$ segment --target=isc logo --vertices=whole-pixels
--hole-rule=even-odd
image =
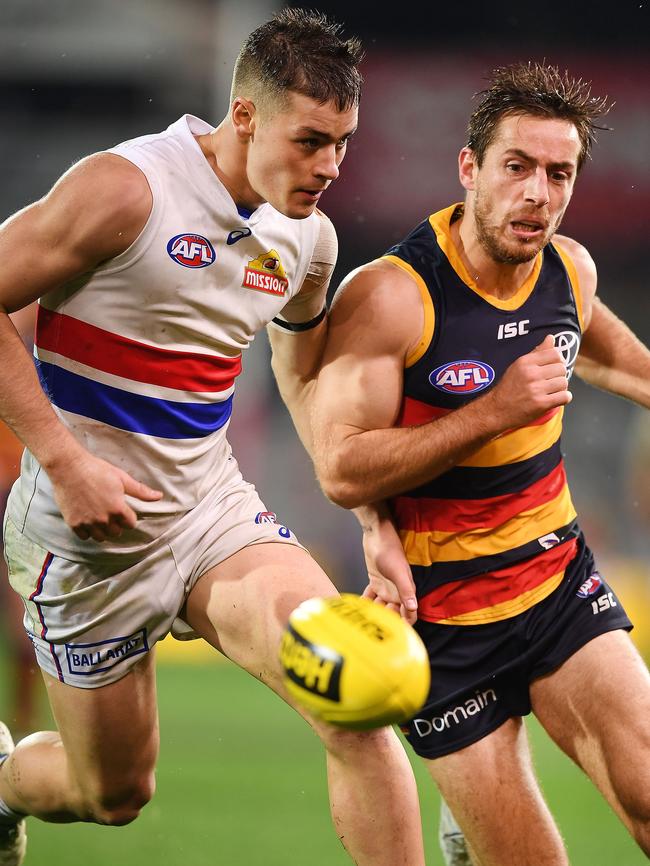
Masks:
[[[216,255],[213,247],[209,240],[202,236],[190,233],[174,236],[167,244],[167,252],[174,261],[184,267],[196,269],[205,267],[214,262]]]
[[[529,333],[530,320],[523,320],[516,322],[510,322],[499,325],[497,339],[500,340],[511,338]]]
[[[489,364],[472,360],[459,360],[442,365],[431,372],[429,376],[430,383],[439,390],[448,393],[468,394],[482,390],[492,383],[495,377],[495,371]]]

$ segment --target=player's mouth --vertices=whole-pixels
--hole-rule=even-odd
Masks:
[[[509,225],[515,236],[522,240],[529,240],[537,238],[543,235],[546,229],[546,224],[541,220],[530,218],[521,218],[523,219],[511,221]]]
[[[317,203],[325,189],[323,188],[311,190],[309,189],[301,189],[297,191],[308,199],[310,203]]]

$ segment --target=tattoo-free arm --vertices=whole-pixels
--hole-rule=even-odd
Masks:
[[[327,348],[315,391],[312,419],[313,457],[320,483],[328,498],[348,509],[385,499],[414,488],[446,472],[503,431],[526,424],[550,409],[569,402],[564,366],[550,336],[539,348],[517,360],[490,392],[456,411],[419,427],[395,427],[402,399],[404,361],[422,333],[423,313],[419,290],[411,276],[384,259],[355,271],[340,290],[331,309]]]
[[[311,447],[310,434],[310,420],[311,400],[325,345],[327,330],[327,316],[316,324],[303,330],[292,331],[272,323],[267,327],[272,351],[272,367],[282,399],[288,407],[298,434],[308,451]],[[282,311],[280,318],[291,324],[301,324],[313,322],[325,308],[327,291],[338,252],[336,233],[330,220],[321,212],[317,211],[320,221],[320,231],[306,278],[300,290]]]

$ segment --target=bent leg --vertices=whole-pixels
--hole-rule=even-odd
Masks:
[[[89,821],[105,824],[126,824],[133,820],[154,793],[154,769],[159,742],[155,687],[154,653],[150,652],[119,681],[94,689],[74,688],[44,674],[48,695],[59,732],[40,732],[23,739],[0,768],[0,798],[14,811],[56,822]]]
[[[286,701],[293,705],[283,686],[278,653],[282,631],[292,610],[309,597],[336,595],[336,589],[309,554],[297,546],[275,543],[261,543],[246,547],[203,575],[192,590],[183,616],[193,629],[240,666],[268,685]],[[358,866],[424,866],[418,798],[410,763],[394,731],[387,728],[366,732],[345,731],[307,718],[326,746],[331,810],[338,836]]]
[[[428,769],[467,839],[474,866],[568,866],[568,859],[559,833],[542,795],[533,770],[525,727],[521,718],[513,718],[476,743],[440,758],[424,760]]]
[[[559,747],[583,769],[600,790],[631,833],[646,855],[650,855],[650,674],[627,633],[623,631],[613,631],[601,635],[587,643],[555,671],[535,681],[530,690],[533,710],[543,726]]]

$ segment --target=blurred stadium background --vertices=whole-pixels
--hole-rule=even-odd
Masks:
[[[608,93],[617,103],[578,185],[563,228],[590,248],[600,270],[600,296],[649,343],[650,303],[647,260],[650,201],[649,15],[647,2],[520,4],[468,1],[444,6],[412,2],[383,17],[374,3],[309,3],[345,23],[347,33],[362,36],[367,52],[360,128],[352,143],[340,179],[322,204],[337,226],[341,253],[334,285],[354,266],[383,252],[426,215],[462,197],[454,166],[472,99],[490,68],[516,60],[547,59],[594,83],[595,93]],[[210,649],[165,643],[160,653],[159,676],[162,740],[158,795],[136,824],[122,829],[33,825],[26,866],[109,866],[232,864],[236,866],[331,866],[348,863],[328,823],[323,759],[314,737],[287,708]],[[106,0],[3,0],[0,9],[0,156],[2,171],[0,219],[42,195],[63,171],[82,156],[134,136],[164,128],[186,111],[218,124],[226,109],[232,63],[244,35],[280,6],[266,0],[131,0],[130,4]],[[576,505],[601,567],[638,622],[633,637],[650,658],[650,421],[646,413],[576,382],[564,442]],[[261,334],[246,359],[230,433],[236,456],[268,505],[299,534],[342,590],[360,590],[364,582],[359,532],[353,518],[324,500],[271,381],[267,340]],[[578,771],[530,724],[544,789],[567,837],[574,866],[639,866],[646,861]],[[28,728],[30,711],[40,726],[49,723],[37,673],[22,661],[19,703],[13,679],[21,649],[10,600],[2,590],[2,637],[0,641],[0,715],[18,728]],[[418,766],[429,864],[441,863],[435,842],[436,796]],[[0,499],[11,481],[20,454],[0,430]],[[28,341],[31,324],[27,315],[21,323]]]

